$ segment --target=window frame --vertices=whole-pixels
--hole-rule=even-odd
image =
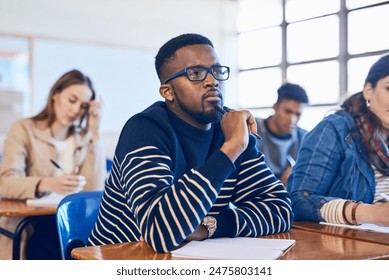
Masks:
[[[331,61],[337,61],[339,64],[339,97],[337,103],[324,104],[324,103],[308,105],[310,107],[320,106],[318,107],[337,105],[349,95],[348,84],[348,63],[351,59],[381,55],[389,52],[389,49],[382,49],[375,51],[370,51],[352,54],[348,53],[348,36],[347,32],[348,28],[348,16],[350,12],[381,6],[389,5],[389,1],[385,1],[380,3],[372,4],[352,9],[347,9],[346,4],[347,0],[340,0],[340,9],[336,12],[323,14],[319,16],[307,18],[292,22],[286,22],[286,2],[289,0],[282,0],[282,22],[279,24],[256,29],[250,29],[246,31],[242,31],[238,32],[238,36],[257,30],[273,28],[277,26],[281,26],[281,41],[282,45],[281,54],[281,61],[279,64],[253,67],[245,69],[241,69],[238,65],[238,75],[243,72],[261,70],[269,68],[279,68],[281,71],[281,81],[283,83],[288,81],[287,70],[289,67],[298,65]],[[287,35],[288,26],[295,23],[308,21],[314,19],[330,16],[336,14],[339,18],[339,54],[334,57],[328,57],[320,59],[312,59],[294,63],[288,62],[287,55]],[[269,106],[260,106],[252,107],[241,106],[241,104],[250,104],[250,102],[238,100],[239,106],[246,109],[269,109]]]

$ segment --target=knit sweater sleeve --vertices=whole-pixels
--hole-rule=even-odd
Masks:
[[[234,169],[232,162],[220,151],[215,153],[201,166],[201,170],[207,170],[204,174],[193,168],[178,178],[172,170],[174,165],[186,164],[179,161],[178,151],[174,149],[177,145],[167,131],[154,123],[156,122],[140,118],[131,122],[124,130],[121,136],[116,153],[116,160],[120,163],[119,179],[127,200],[130,209],[134,216],[142,236],[153,249],[159,252],[169,252],[184,241],[199,225],[212,206],[218,195],[221,186],[226,178]],[[152,131],[146,131],[145,128],[152,129]],[[131,141],[127,140],[131,137]]]
[[[255,149],[253,143],[243,155],[238,167],[239,171],[237,179],[234,183],[234,193],[232,196],[231,201],[235,207],[226,208],[216,215],[217,219],[218,229],[215,234],[215,237],[234,237],[238,236],[245,237],[255,237],[288,231],[291,227],[293,220],[293,213],[291,207],[290,195],[280,181],[274,175],[264,161],[264,156]],[[254,138],[249,142],[255,142]],[[226,181],[225,185],[229,184]]]

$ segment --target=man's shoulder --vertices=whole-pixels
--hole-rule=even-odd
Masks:
[[[298,135],[303,135],[307,133],[309,131],[303,128],[298,126],[297,125],[296,130]]]
[[[168,110],[164,101],[157,101],[142,111],[137,113],[128,119],[127,123],[129,123],[135,120],[138,121],[141,119],[149,119],[162,120],[168,117]]]
[[[158,129],[165,130],[163,131],[169,130],[171,126],[169,118],[169,114],[165,102],[161,101],[158,101],[153,104],[142,111],[137,113],[129,118],[123,126],[122,133],[126,134],[130,133],[131,134],[135,133],[139,135],[153,131],[153,133],[156,133]]]
[[[259,117],[255,117],[255,120],[258,122],[263,122],[267,119],[265,118]]]
[[[255,118],[257,125],[258,128],[263,131],[267,130],[265,124],[266,118],[259,117],[255,117]]]
[[[167,114],[167,107],[165,102],[161,101],[157,101],[142,111],[134,115],[134,116],[145,115],[154,115]]]

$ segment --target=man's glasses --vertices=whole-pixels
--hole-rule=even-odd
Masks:
[[[209,73],[213,74],[212,75],[216,80],[223,81],[227,80],[229,77],[230,72],[230,68],[226,66],[222,66],[216,65],[218,66],[214,66],[207,68],[208,67],[196,66],[188,67],[174,74],[165,80],[164,83],[165,84],[174,79],[184,74],[185,74],[189,81],[204,81]]]

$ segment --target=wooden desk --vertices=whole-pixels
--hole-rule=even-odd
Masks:
[[[20,259],[20,250],[21,236],[24,229],[30,224],[41,219],[46,216],[51,215],[55,215],[56,211],[56,207],[41,207],[27,206],[25,200],[0,199],[0,216],[9,217],[24,217],[20,222],[16,228],[15,232],[11,232],[6,229],[0,227],[0,233],[12,239],[13,239],[13,259]]]
[[[344,237],[378,244],[389,245],[389,234],[380,232],[366,231],[343,227],[328,225],[324,225],[317,222],[303,221],[299,222],[294,222],[293,228],[324,234]]]
[[[385,245],[376,244],[348,238],[296,229],[289,230],[289,232],[267,236],[265,238],[282,239],[296,239],[296,244],[287,251],[284,255],[279,258],[281,260],[350,260],[373,259],[389,259],[389,246]],[[177,260],[181,258],[175,258],[168,254],[157,253],[150,248],[145,242],[130,242],[126,243],[90,247],[74,248],[71,253],[72,257],[82,260]]]

